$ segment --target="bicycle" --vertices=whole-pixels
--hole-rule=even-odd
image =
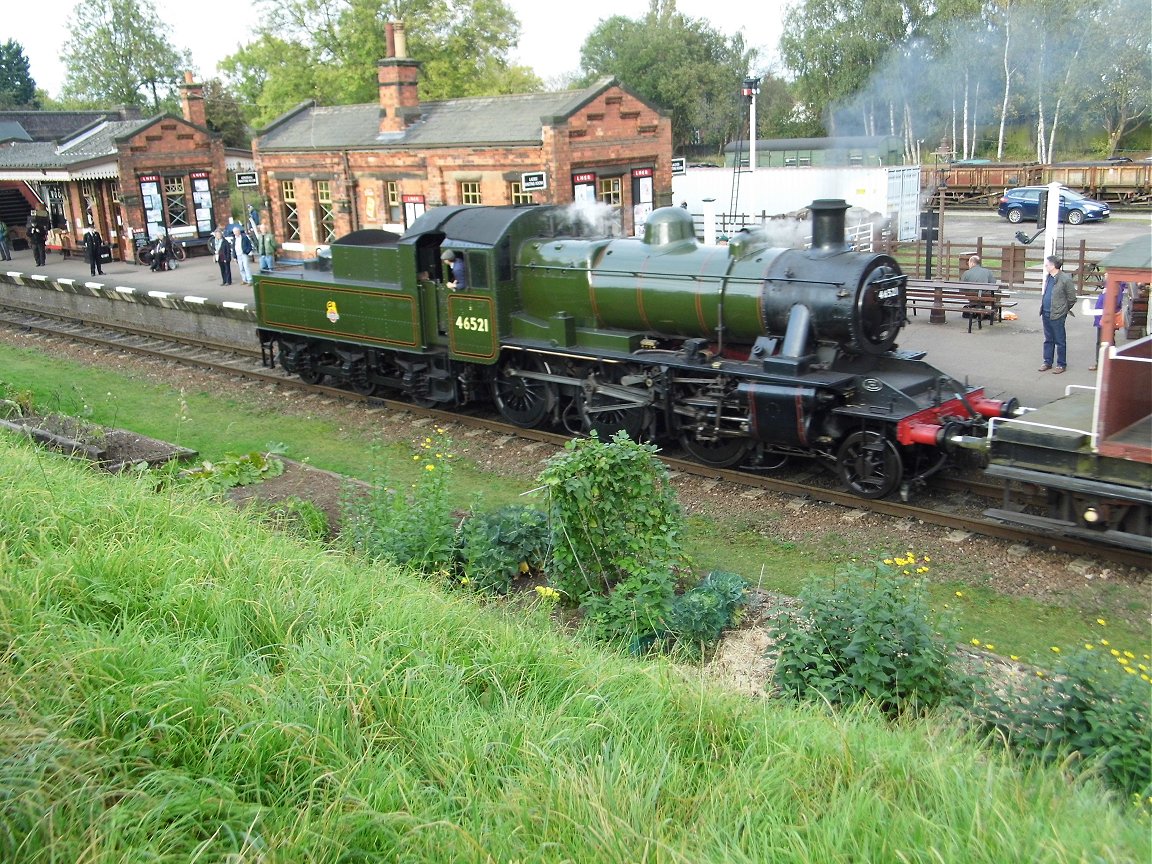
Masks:
[[[1102,292],[1105,288],[1106,282],[1105,273],[1096,262],[1086,262],[1083,269],[1083,288],[1097,293]]]
[[[188,257],[184,242],[174,242],[167,245],[167,256],[164,269],[172,269],[172,262],[183,262]],[[151,268],[154,258],[156,249],[154,244],[139,247],[137,253],[138,262]]]

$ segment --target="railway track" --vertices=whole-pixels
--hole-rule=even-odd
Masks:
[[[563,447],[570,436],[559,433],[521,428],[491,417],[467,413],[449,412],[376,396],[362,396],[345,389],[305,383],[279,370],[264,368],[259,350],[183,337],[127,326],[95,325],[62,316],[20,309],[6,302],[0,306],[0,327],[34,333],[120,352],[127,352],[319,395],[396,410],[511,437]],[[817,469],[772,473],[761,470],[720,469],[666,454],[662,459],[673,472],[739,487],[818,501],[898,519],[908,519],[967,534],[1055,549],[1067,554],[1128,567],[1147,568],[1147,557],[1139,553],[993,521],[978,513],[959,512],[961,508],[934,506],[932,500],[905,502],[864,499],[831,486]],[[939,478],[933,487],[955,496],[985,500],[998,498],[999,488],[977,479],[949,477]]]

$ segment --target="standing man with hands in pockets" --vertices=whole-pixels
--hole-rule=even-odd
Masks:
[[[1067,368],[1067,356],[1066,317],[1071,314],[1076,300],[1076,292],[1071,277],[1062,271],[1063,260],[1054,255],[1046,257],[1044,266],[1046,274],[1041,304],[1041,316],[1044,336],[1043,351],[1043,363],[1039,371],[1053,370],[1053,374],[1062,374]]]

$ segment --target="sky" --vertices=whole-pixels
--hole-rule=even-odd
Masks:
[[[581,0],[574,4],[560,4],[547,0],[504,0],[521,20],[521,37],[512,61],[532,68],[545,82],[578,69],[580,48],[587,36],[601,20],[616,15],[639,19],[647,12],[649,0]],[[189,48],[202,79],[216,76],[216,63],[247,42],[260,14],[257,4],[243,0],[154,0],[161,17],[170,23],[170,40],[176,48]],[[67,22],[76,4],[71,0],[42,0],[35,14],[27,7],[19,14],[5,14],[0,41],[10,38],[21,44],[37,86],[57,97],[65,75],[65,64],[60,55],[61,47],[68,39]],[[714,29],[728,36],[742,30],[746,45],[761,48],[762,55],[774,60],[781,31],[785,0],[764,0],[742,4],[747,11],[738,16],[734,14],[735,4],[706,0],[677,0],[677,11],[691,18],[707,20]]]

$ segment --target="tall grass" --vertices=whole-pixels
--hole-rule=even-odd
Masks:
[[[405,488],[417,475],[407,446],[372,449],[371,417],[366,413],[363,425],[341,425],[309,412],[309,400],[289,400],[275,417],[216,391],[180,392],[116,369],[68,362],[43,353],[0,345],[0,392],[29,395],[42,410],[59,411],[196,448],[205,458],[218,459],[228,453],[265,449],[271,439],[285,444],[289,456],[363,480],[379,476],[380,462],[387,462],[388,475]],[[1084,590],[1072,597],[1065,591],[1049,605],[977,589],[982,584],[994,585],[970,553],[917,548],[916,553],[932,553],[934,564],[933,606],[954,612],[963,638],[994,644],[999,652],[1039,663],[1047,662],[1052,644],[1073,645],[1083,642],[1098,617],[1108,619],[1116,642],[1136,646],[1147,642],[1148,595],[1118,581],[1086,581]],[[781,543],[772,527],[779,522],[793,526],[803,516],[765,506],[753,516],[690,519],[685,546],[701,570],[717,569],[737,572],[767,590],[795,595],[813,575],[829,575],[852,561],[878,559],[906,551],[899,536],[892,538],[896,548],[860,549],[846,538],[824,534],[802,541]],[[487,508],[521,502],[527,484],[485,473],[461,458],[453,475],[452,505],[463,510],[481,500]],[[962,603],[954,595],[959,588],[966,595]]]
[[[834,717],[823,710],[751,701],[720,693],[662,661],[638,662],[556,636],[542,612],[515,615],[443,593],[402,573],[272,534],[232,512],[168,491],[156,495],[144,479],[102,477],[4,438],[0,449],[0,860],[13,862],[232,861],[525,861],[730,862],[927,861],[974,862],[1147,860],[1147,822],[1088,784],[1070,786],[1058,772],[1022,769],[930,721],[894,727],[863,711]]]

